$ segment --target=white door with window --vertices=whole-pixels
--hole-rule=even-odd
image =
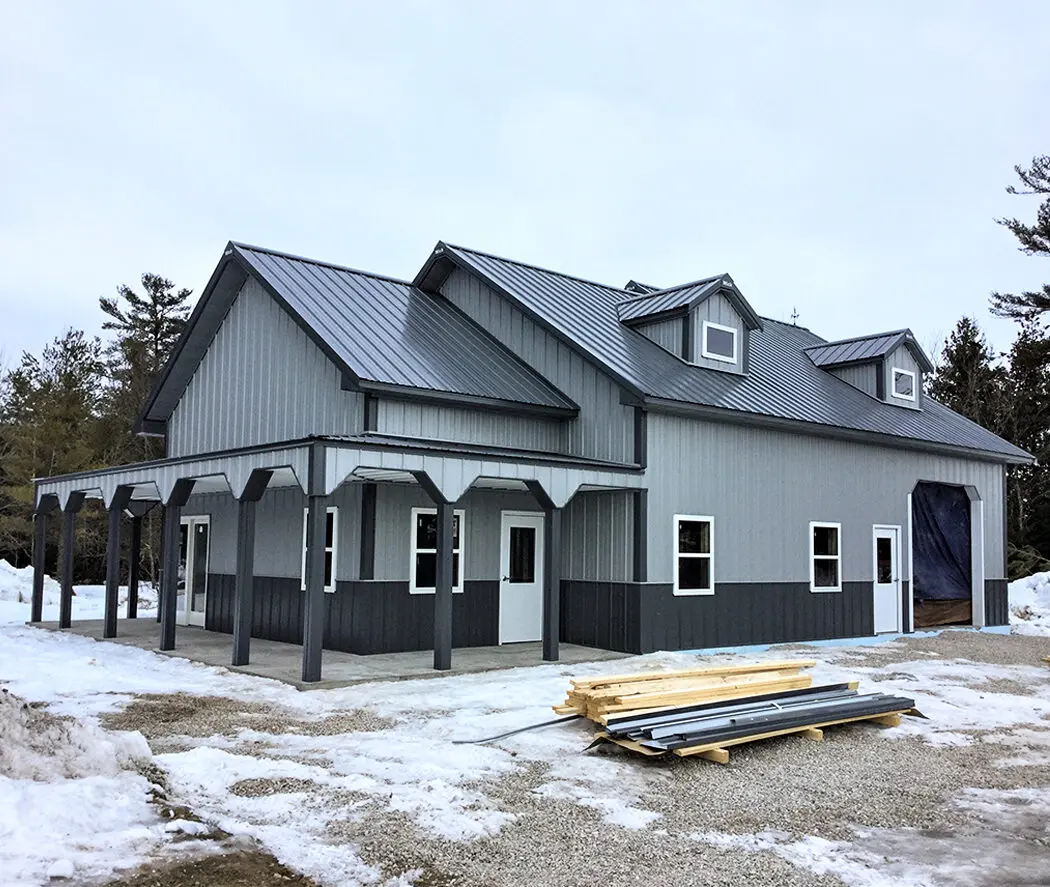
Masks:
[[[874,590],[874,630],[876,634],[901,631],[901,592],[899,562],[899,554],[900,528],[895,526],[875,526],[873,530]]]
[[[180,531],[180,549],[178,578],[177,619],[180,624],[203,626],[205,622],[210,534],[210,518],[206,516],[182,517]]]
[[[542,616],[544,553],[544,516],[535,512],[502,512],[501,546],[501,570],[499,628],[499,643],[509,643],[541,640],[542,636]]]

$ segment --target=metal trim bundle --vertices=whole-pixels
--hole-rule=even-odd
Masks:
[[[681,754],[689,749],[714,748],[721,744],[737,744],[742,741],[848,721],[872,719],[900,714],[914,709],[913,699],[885,694],[860,694],[846,683],[756,696],[727,703],[718,702],[624,718],[610,718],[605,731],[605,738],[651,753],[675,752]]]

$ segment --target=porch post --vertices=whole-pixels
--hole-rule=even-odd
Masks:
[[[453,600],[452,596],[454,564],[453,551],[454,529],[454,503],[448,500],[440,489],[425,471],[413,471],[413,475],[436,507],[437,521],[437,540],[434,606],[434,669],[439,670],[450,670],[452,657]]]
[[[41,622],[44,596],[44,584],[46,573],[46,555],[47,533],[50,514],[56,503],[53,496],[43,496],[34,513],[33,577],[33,586],[30,623],[36,623]]]
[[[62,566],[61,575],[61,590],[59,624],[59,628],[69,628],[71,624],[71,618],[73,587],[73,563],[75,552],[75,538],[76,516],[83,504],[85,497],[84,493],[71,493],[63,510]]]
[[[325,542],[328,498],[326,494],[326,450],[323,444],[314,442],[310,447],[308,493],[306,587],[304,607],[304,626],[302,672],[302,682],[315,682],[321,680],[325,603]]]
[[[129,581],[127,607],[127,619],[137,619],[138,593],[140,580],[141,564],[142,516],[136,515],[132,517],[129,557]]]
[[[563,509],[557,506],[539,481],[525,481],[526,487],[545,513],[544,530],[544,563],[542,613],[542,657],[544,661],[555,661],[559,660],[560,621],[561,547],[561,525]]]
[[[179,479],[175,484],[167,501],[164,505],[163,546],[163,562],[159,612],[161,627],[159,649],[163,651],[175,650],[181,515],[182,507],[186,504],[194,484],[194,479]]]
[[[247,665],[249,661],[251,631],[253,615],[254,557],[256,518],[256,504],[262,496],[273,472],[262,470],[252,472],[245,488],[238,500],[238,527],[237,534],[232,666]]]
[[[122,512],[130,500],[134,488],[127,486],[122,486],[117,489],[108,509],[108,534],[107,543],[103,638],[112,638],[117,636],[117,611],[119,602],[120,554]]]

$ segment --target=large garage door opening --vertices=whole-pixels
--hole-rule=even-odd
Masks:
[[[963,487],[935,483],[919,482],[912,495],[913,595],[915,628],[972,623],[972,556],[971,501]]]

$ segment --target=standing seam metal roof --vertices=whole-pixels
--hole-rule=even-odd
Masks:
[[[876,400],[815,365],[805,349],[829,344],[808,330],[771,320],[750,335],[750,362],[748,375],[718,372],[688,364],[621,322],[618,306],[632,295],[626,291],[442,242],[438,249],[499,289],[631,389],[649,397],[832,427],[958,447],[1015,459],[1030,459],[1027,453],[928,397],[924,398],[922,410],[907,409]]]
[[[694,300],[698,301],[713,293],[721,286],[723,275],[720,275],[677,287],[656,292],[643,297],[634,298],[629,301],[621,302],[618,307],[619,320],[626,321],[649,316],[676,309],[689,304]]]
[[[575,403],[448,301],[423,292],[409,283],[239,244],[231,244],[239,257],[311,328],[360,379],[383,383],[567,410],[578,409]]]

